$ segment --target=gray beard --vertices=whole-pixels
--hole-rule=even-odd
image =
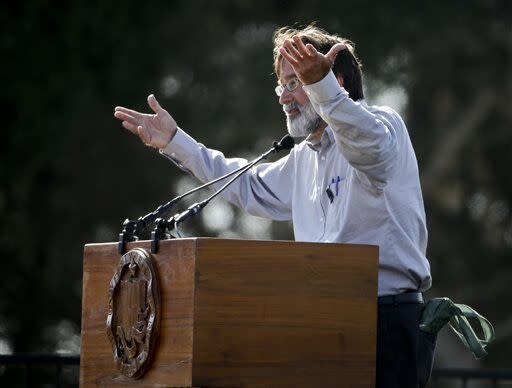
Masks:
[[[292,117],[286,115],[287,130],[292,137],[305,137],[314,132],[322,125],[323,121],[322,119],[314,109],[310,101],[307,101],[304,105],[300,105],[296,102],[284,105],[282,110],[289,111],[295,109],[299,109],[300,113]]]

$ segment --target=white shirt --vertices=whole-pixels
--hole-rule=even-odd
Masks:
[[[325,78],[314,84],[303,86],[315,109],[328,125],[319,144],[313,145],[304,141],[291,150],[290,154],[273,163],[266,163],[253,167],[222,194],[227,200],[254,215],[279,220],[293,220],[294,238],[298,241],[371,244],[379,246],[379,267],[378,296],[399,294],[407,290],[427,290],[431,285],[430,265],[426,257],[427,235],[425,215],[416,158],[405,124],[397,113],[390,108],[369,106],[363,101],[353,102],[331,72]],[[197,142],[179,128],[174,138],[161,152],[172,160],[181,168],[189,172],[204,183],[248,163],[245,159],[224,157],[221,152],[209,149]]]

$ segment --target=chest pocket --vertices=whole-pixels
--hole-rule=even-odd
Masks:
[[[326,194],[328,198],[327,209],[327,218],[339,218],[341,214],[346,193],[346,178],[338,175],[329,179],[329,183],[326,188]]]

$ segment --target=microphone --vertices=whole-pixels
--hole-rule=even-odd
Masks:
[[[185,193],[177,196],[168,202],[160,206],[152,212],[135,220],[126,219],[123,224],[123,229],[119,236],[118,252],[123,255],[125,251],[125,243],[138,240],[138,234],[144,230],[154,222],[158,222],[159,232],[155,235],[162,236],[166,236],[161,230],[167,228],[161,217],[173,207],[178,202],[184,198],[194,193],[229,177],[243,170],[245,171],[270,154],[293,148],[295,143],[293,138],[289,135],[285,135],[279,142],[274,141],[271,149],[264,154],[249,163],[222,176],[197,187],[192,189]]]
[[[295,141],[293,137],[288,134],[287,134],[278,142],[273,141],[273,146],[276,152],[278,152],[282,150],[287,150],[293,148],[295,144]]]
[[[295,144],[294,138],[289,135],[285,135],[279,142],[274,142],[273,147],[249,164],[243,167],[234,177],[218,190],[213,193],[210,197],[200,202],[193,204],[185,211],[174,216],[169,220],[169,224],[177,228],[179,224],[199,213],[209,202],[223,191],[244,173],[260,161],[267,158],[270,154],[293,148]]]

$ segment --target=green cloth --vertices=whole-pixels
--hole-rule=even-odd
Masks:
[[[486,348],[495,338],[494,328],[488,320],[470,307],[466,305],[453,303],[449,298],[444,297],[442,298],[435,298],[429,301],[425,306],[420,323],[420,329],[426,332],[435,334],[440,330],[448,323],[451,328],[458,336],[461,340],[470,350],[477,360],[487,354]],[[484,338],[479,338],[469,323],[468,318],[476,318],[479,322],[483,332]]]

